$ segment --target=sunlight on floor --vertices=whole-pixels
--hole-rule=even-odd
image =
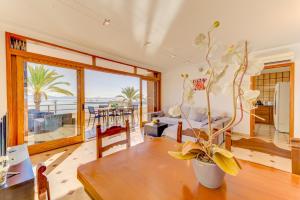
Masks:
[[[52,199],[65,199],[80,200],[91,199],[84,190],[81,183],[77,179],[77,170],[78,166],[96,159],[96,146],[95,139],[91,141],[87,142],[70,146],[31,156],[32,163],[34,166],[34,170],[35,172],[35,167],[39,162],[43,162],[47,165],[47,169],[46,173],[49,179],[50,189]],[[144,141],[143,135],[140,130],[131,133],[132,146],[133,146]],[[120,150],[124,148],[124,146],[117,146],[105,154],[109,154]],[[118,139],[115,137],[108,141],[103,141],[105,145],[109,144],[111,140]],[[119,137],[124,137],[122,136],[116,136]]]

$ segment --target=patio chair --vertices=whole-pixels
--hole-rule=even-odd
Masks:
[[[100,119],[102,116],[98,111],[96,112],[94,107],[92,106],[88,106],[89,114],[88,126],[89,126],[91,118],[93,118],[93,128],[95,124],[95,121],[97,118],[99,123]]]

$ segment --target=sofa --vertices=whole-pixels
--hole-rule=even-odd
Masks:
[[[30,132],[34,132],[36,134],[54,131],[59,128],[64,126],[65,125],[70,124],[68,125],[75,124],[75,120],[72,116],[72,113],[56,114],[52,112],[47,112],[37,111],[33,109],[32,109],[28,111],[28,129]]]
[[[190,121],[200,122],[206,120],[207,118],[207,111],[205,108],[197,107],[183,106],[181,110],[182,111],[181,115],[175,116],[170,115],[169,113],[170,107],[167,112],[166,110],[163,111],[153,112],[148,114],[148,118],[151,122],[154,119],[156,119],[163,123],[165,123],[169,125],[169,126],[176,125],[177,125],[179,121],[184,121],[184,118],[186,118]]]
[[[190,128],[189,124],[191,124],[193,128],[202,129],[207,129],[208,126],[207,111],[205,108],[197,107],[189,107],[186,106],[182,107],[182,114],[179,116],[174,117],[165,111],[154,112],[148,114],[148,119],[152,121],[153,120],[159,120],[160,122],[168,124],[168,128],[165,129],[162,135],[165,136],[169,137],[176,140],[177,136],[177,126],[179,121],[181,121],[183,130]],[[224,127],[229,121],[231,119],[224,114],[221,115],[216,115],[212,116],[212,127],[215,128],[220,128]],[[188,136],[183,136],[183,141],[193,141],[196,139]],[[225,135],[221,134],[219,140],[219,141],[223,142],[224,140],[224,136]],[[187,121],[188,119],[189,123]],[[184,115],[185,117],[182,116]]]

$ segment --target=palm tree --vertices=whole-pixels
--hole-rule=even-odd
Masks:
[[[35,67],[31,66],[28,66],[28,68],[30,75],[28,78],[28,82],[29,88],[33,94],[34,100],[35,108],[38,112],[40,110],[40,106],[43,96],[47,101],[48,97],[48,93],[51,92],[63,94],[67,96],[73,96],[73,93],[58,86],[61,85],[65,85],[69,86],[71,84],[68,82],[56,81],[59,79],[64,77],[63,75],[59,75],[55,70],[50,70],[43,66],[44,65],[40,65]]]
[[[119,97],[123,98],[123,101],[126,101],[128,104],[128,106],[132,106],[132,102],[139,99],[139,90],[137,90],[133,87],[125,87],[127,88],[122,88],[121,93],[121,95],[116,96]]]

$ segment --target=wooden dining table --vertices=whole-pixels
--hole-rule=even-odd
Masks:
[[[78,177],[85,189],[93,199],[116,200],[194,200],[267,200],[300,200],[300,176],[261,165],[246,161],[240,161],[243,168],[237,176],[226,175],[223,185],[217,189],[210,189],[206,188],[197,182],[193,169],[191,161],[187,161],[177,160],[169,156],[167,152],[179,148],[179,144],[174,141],[167,138],[146,138],[144,142],[128,149],[115,153],[80,166],[77,172]]]

